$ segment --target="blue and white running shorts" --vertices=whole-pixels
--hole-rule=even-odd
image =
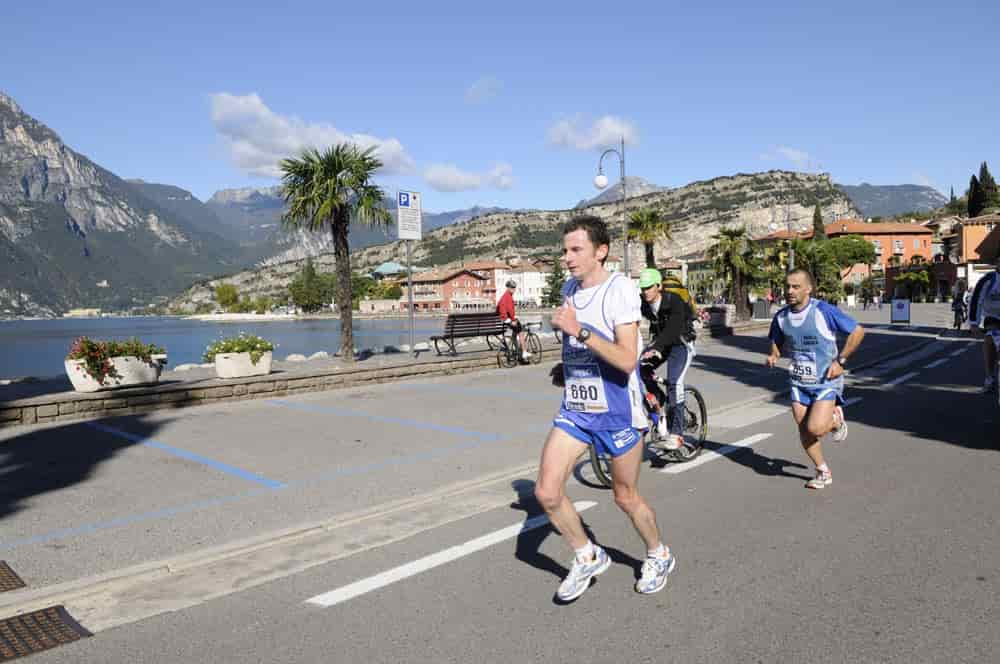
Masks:
[[[844,403],[843,392],[843,386],[835,387],[827,386],[814,388],[801,386],[792,386],[791,391],[791,401],[800,403],[805,406],[809,406],[818,401],[835,400],[837,404],[841,405]]]
[[[596,430],[588,430],[579,427],[567,418],[557,417],[553,422],[554,427],[566,432],[575,439],[590,446],[594,446],[597,450],[613,457],[621,456],[629,451],[642,440],[643,432],[633,427],[629,427],[618,431]]]

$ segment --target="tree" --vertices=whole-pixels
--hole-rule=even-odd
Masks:
[[[979,184],[984,196],[985,202],[984,207],[992,207],[1000,205],[1000,193],[996,182],[989,170],[985,160],[981,165],[979,173]]]
[[[970,179],[970,184],[967,196],[967,206],[968,214],[970,218],[979,216],[988,203],[986,194],[976,176],[974,174]]]
[[[813,217],[813,240],[826,240],[827,236],[825,230],[822,213],[819,202],[817,202],[815,206]]]
[[[655,268],[654,246],[656,241],[660,239],[671,239],[672,223],[662,215],[659,209],[651,207],[647,207],[633,211],[630,215],[630,221],[628,231],[629,239],[637,240],[643,244],[645,249],[646,268]]]
[[[239,302],[239,294],[235,286],[231,284],[225,283],[216,287],[215,292],[215,298],[219,305],[228,311],[234,307]]]
[[[307,313],[318,311],[330,301],[328,289],[324,287],[324,282],[316,272],[311,258],[308,258],[302,270],[289,285],[289,291],[293,304]]]
[[[280,164],[284,197],[287,209],[282,218],[286,225],[292,227],[304,226],[310,230],[317,231],[328,228],[333,239],[337,288],[336,302],[340,313],[341,345],[340,354],[343,359],[350,362],[354,359],[352,317],[353,298],[348,237],[350,222],[355,219],[366,225],[377,227],[389,226],[391,216],[384,206],[384,191],[370,180],[383,163],[374,156],[374,147],[362,150],[354,144],[342,143],[331,147],[322,153],[315,149],[307,149],[297,158],[283,159]]]
[[[896,289],[904,288],[908,299],[914,300],[923,290],[929,286],[930,282],[929,274],[926,268],[919,269],[909,269],[905,271],[901,271],[895,278]]]
[[[815,295],[819,298],[832,302],[838,302],[844,295],[842,279],[840,275],[840,266],[836,261],[830,246],[830,241],[819,242],[815,241],[795,240],[793,245],[796,253],[796,267],[806,269],[813,275],[815,286]]]
[[[555,307],[562,304],[562,289],[566,279],[565,272],[560,258],[556,258],[554,262],[553,269],[549,274],[546,280],[546,286],[543,292],[543,304],[546,306]]]
[[[839,272],[848,269],[847,273],[842,275],[842,278],[847,278],[857,264],[870,265],[876,261],[874,246],[860,235],[848,235],[835,238],[828,241],[828,248],[834,261],[838,264]]]
[[[748,288],[754,274],[755,262],[749,235],[744,225],[739,227],[723,228],[710,238],[716,242],[708,248],[707,255],[713,262],[713,267],[716,273],[726,279],[730,294],[730,300],[736,305],[736,318],[747,319],[751,314],[748,296]]]

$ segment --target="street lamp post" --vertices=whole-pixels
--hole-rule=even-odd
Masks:
[[[606,150],[600,155],[598,166],[598,172],[594,179],[594,183],[595,187],[602,190],[608,186],[608,179],[603,173],[603,159],[609,154],[614,154],[619,157],[620,167],[620,173],[622,189],[622,209],[624,237],[624,249],[623,266],[625,274],[631,278],[629,252],[628,222],[626,201],[627,199],[625,173],[625,156],[624,137],[621,137],[620,150],[612,148]]]

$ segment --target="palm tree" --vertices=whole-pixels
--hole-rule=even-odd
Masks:
[[[716,273],[725,276],[730,288],[730,299],[736,304],[736,318],[747,319],[751,314],[747,292],[748,286],[755,269],[752,245],[745,226],[729,228],[723,228],[710,238],[716,242],[708,248],[707,255],[713,262]]]
[[[646,268],[655,268],[654,245],[658,239],[672,239],[672,222],[663,217],[659,209],[648,207],[636,210],[631,213],[628,231],[629,239],[639,240],[644,246],[645,252]]]
[[[341,357],[348,361],[353,361],[352,299],[351,272],[348,239],[349,226],[352,218],[371,226],[388,226],[392,217],[384,206],[382,189],[370,181],[374,173],[383,163],[373,155],[374,148],[363,150],[352,144],[340,143],[321,153],[318,149],[307,149],[297,158],[283,159],[280,164],[286,210],[282,218],[284,224],[293,227],[303,226],[312,231],[319,231],[328,226],[333,239],[336,277],[336,301],[339,309],[341,329]]]

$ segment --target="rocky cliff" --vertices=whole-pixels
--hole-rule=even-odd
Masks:
[[[52,315],[69,308],[83,306],[117,309],[143,304],[153,297],[177,291],[193,281],[234,269],[220,237],[206,232],[142,195],[137,188],[67,147],[54,131],[25,113],[9,96],[0,93],[0,316],[27,315]]]
[[[656,243],[655,252],[658,258],[698,256],[711,244],[711,236],[724,226],[744,225],[754,237],[772,232],[772,221],[784,229],[786,212],[793,226],[810,228],[814,205],[818,199],[825,216],[859,216],[858,212],[849,199],[831,183],[829,176],[770,170],[766,173],[742,174],[693,183],[676,189],[655,192],[629,199],[628,210],[654,206],[673,222],[673,239]],[[562,225],[574,215],[588,213],[604,218],[612,225],[613,240],[612,253],[621,256],[622,210],[620,202],[603,202],[580,209],[549,211],[504,211],[491,213],[425,233],[424,239],[413,246],[413,261],[419,265],[437,265],[466,260],[536,255],[554,256],[559,250]],[[174,306],[188,310],[212,301],[215,286],[223,281],[234,284],[243,294],[286,298],[288,284],[302,267],[302,261],[289,261],[199,284],[174,301]],[[405,247],[399,241],[352,251],[353,268],[360,271],[370,270],[385,261],[405,262]],[[318,270],[333,272],[333,254],[323,254],[313,259]],[[633,243],[631,257],[633,267],[643,263],[643,248]]]

